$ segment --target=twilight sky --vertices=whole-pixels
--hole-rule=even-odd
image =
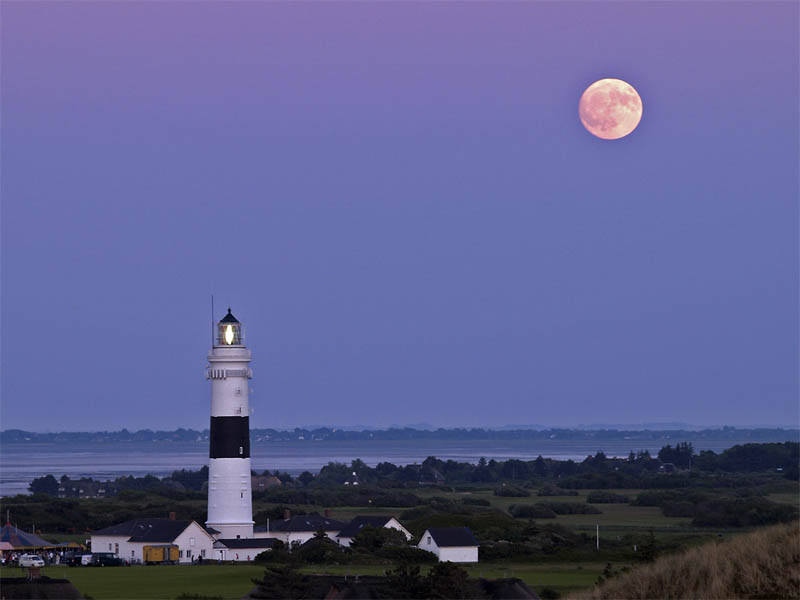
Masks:
[[[797,426],[798,420],[798,2],[374,3],[2,2],[2,429],[71,430],[208,427],[209,386],[202,373],[210,341],[210,294],[215,293],[218,320],[228,305],[245,325],[253,356],[252,426],[420,423],[449,426],[660,422]],[[602,141],[585,132],[577,115],[577,101],[587,85],[606,76],[627,80],[640,92],[644,109],[639,128],[622,140]]]

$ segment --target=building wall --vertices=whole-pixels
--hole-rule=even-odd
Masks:
[[[104,536],[92,535],[90,538],[90,548],[92,553],[107,552],[114,552],[121,558],[130,560],[130,545],[127,541],[130,536]]]
[[[478,562],[478,546],[473,546],[471,547],[447,547],[439,548],[438,555],[439,561],[442,562],[448,561],[456,563],[465,563]]]
[[[212,558],[214,539],[201,527],[196,522],[192,522],[172,543],[178,545],[179,549],[180,563],[190,563],[200,557],[207,558]]]
[[[387,528],[392,528],[402,532],[406,536],[407,540],[411,540],[413,536],[405,527],[403,527],[401,523],[394,518],[392,518],[383,526]]]
[[[434,553],[438,558],[440,562],[450,561],[451,562],[478,562],[478,546],[456,547],[439,547],[428,531],[426,530],[417,546],[419,548]]]
[[[262,531],[258,532],[255,532],[252,537],[261,538],[272,538],[280,540],[289,546],[296,542],[301,544],[313,538],[316,532],[312,531],[296,532],[288,532],[273,531],[267,532]],[[337,541],[336,535],[340,532],[338,531],[325,531],[328,538],[335,542]]]
[[[221,548],[215,548],[213,551],[213,559],[217,560],[245,562],[254,560],[257,555],[270,550],[266,548],[237,548],[233,549]]]

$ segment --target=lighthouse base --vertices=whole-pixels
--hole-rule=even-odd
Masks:
[[[246,539],[253,538],[253,530],[254,522],[246,523],[218,523],[206,522],[207,528],[212,528],[220,533],[211,534],[216,539]]]

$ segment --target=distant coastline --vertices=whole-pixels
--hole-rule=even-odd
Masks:
[[[800,441],[800,428],[743,428],[724,426],[719,428],[697,429],[641,429],[635,430],[615,429],[557,428],[539,429],[441,428],[435,429],[399,428],[355,430],[323,427],[311,429],[298,428],[286,430],[255,428],[250,431],[252,441],[256,443],[273,442],[376,441],[426,440],[430,441],[463,440],[477,441],[528,440],[628,440],[632,441],[677,440],[686,438],[701,440],[773,441]],[[15,429],[0,431],[0,444],[53,443],[208,442],[209,430],[179,429],[167,431],[145,429],[136,431],[124,429],[118,431],[41,433]]]

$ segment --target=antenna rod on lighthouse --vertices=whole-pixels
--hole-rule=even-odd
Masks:
[[[212,293],[211,298],[211,344],[213,349],[214,343],[214,329],[215,331],[214,322],[214,297]]]

